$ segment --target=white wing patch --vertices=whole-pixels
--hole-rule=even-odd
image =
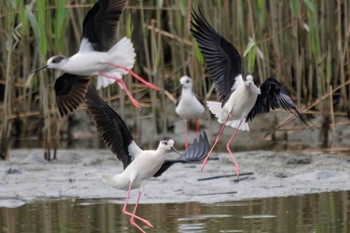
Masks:
[[[231,89],[232,91],[236,90],[239,86],[244,84],[243,79],[241,74],[240,74],[235,78],[235,82]]]
[[[228,112],[224,110],[226,109],[221,108],[221,104],[220,102],[208,101],[207,100],[207,105],[209,110],[210,110],[212,114],[214,114],[216,118],[217,118],[219,123],[222,124],[224,123],[228,115]]]
[[[88,39],[84,37],[81,42],[80,45],[78,53],[82,53],[94,51],[94,50],[91,44],[88,40]]]
[[[129,156],[133,157],[132,158],[132,161],[136,159],[136,157],[142,153],[144,151],[134,142],[136,141],[132,141],[130,145],[128,147]]]

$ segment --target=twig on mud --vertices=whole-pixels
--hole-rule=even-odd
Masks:
[[[232,174],[230,175],[223,175],[215,176],[204,178],[197,179],[197,181],[203,181],[222,178],[228,177],[232,177],[237,175],[236,174]],[[246,172],[248,173],[240,173],[240,177],[241,176],[253,175],[255,173],[251,172]]]
[[[225,192],[213,193],[201,194],[197,194],[197,196],[201,196],[214,195],[221,195],[230,194],[234,194],[238,192],[234,191],[231,191],[229,192]]]

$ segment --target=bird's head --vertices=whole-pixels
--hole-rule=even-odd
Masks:
[[[181,86],[184,88],[191,88],[192,86],[192,79],[188,76],[182,76],[180,80]]]
[[[49,68],[50,69],[58,69],[67,62],[68,62],[68,60],[65,56],[61,55],[57,55],[48,59],[47,64],[35,70],[30,72],[30,74],[33,73],[35,73],[41,70]]]
[[[68,62],[68,60],[65,56],[61,55],[58,55],[54,56],[48,59],[46,67],[49,68],[54,69],[58,69],[63,65]]]
[[[170,137],[164,137],[160,142],[158,149],[164,150],[164,151],[168,152],[173,151],[181,155],[181,153],[177,151],[174,147],[175,141]]]
[[[246,86],[249,86],[250,84],[254,84],[254,81],[252,75],[247,75],[246,80],[245,82],[244,82]]]

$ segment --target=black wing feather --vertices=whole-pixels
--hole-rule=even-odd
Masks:
[[[89,78],[87,77],[75,75],[67,73],[65,73],[56,79],[54,87],[55,92],[56,96],[56,100],[59,111],[62,117],[68,113],[73,111],[84,101],[86,92],[87,92],[89,85]]]
[[[302,113],[298,109],[296,105],[290,97],[288,96],[283,87],[276,79],[270,77],[262,83],[261,87],[260,85],[261,94],[258,95],[257,100],[254,106],[247,116],[246,121],[252,120],[256,115],[269,112],[270,111],[278,108],[282,108],[287,111],[293,114],[301,119],[305,125],[309,125],[307,117]]]
[[[111,148],[112,152],[116,155],[118,159],[122,161],[125,169],[132,161],[132,157],[130,156],[128,151],[128,147],[134,139],[124,122],[118,114],[109,106],[105,102],[96,92],[95,90],[90,87],[86,95],[86,102],[88,110],[96,124],[97,129],[106,144]]]
[[[197,42],[205,60],[207,68],[211,77],[215,84],[215,87],[223,106],[229,98],[233,90],[232,89],[236,77],[241,74],[241,57],[237,50],[233,45],[220,35],[212,28],[204,17],[199,7],[199,15],[192,8],[192,19],[191,24],[192,26],[191,31]]]
[[[163,173],[169,168],[176,163],[188,163],[195,162],[203,160],[208,153],[209,151],[209,142],[206,134],[204,130],[197,141],[197,139],[194,140],[193,144],[189,145],[188,149],[184,152],[184,154],[177,159],[169,159],[165,160],[161,167],[156,173],[153,177],[157,177],[159,176]]]
[[[120,17],[125,7],[127,0],[99,0],[91,9],[86,16],[83,23],[83,37],[87,38],[92,45],[93,49],[97,51],[108,51],[112,47],[115,42],[115,37],[117,25]]]

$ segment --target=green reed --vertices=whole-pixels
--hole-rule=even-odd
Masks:
[[[350,25],[348,1],[304,0],[275,1],[259,0],[218,0],[181,0],[149,1],[130,0],[128,5],[121,18],[117,34],[118,39],[127,36],[132,38],[137,54],[137,61],[133,70],[150,81],[171,92],[179,85],[179,78],[186,73],[194,79],[194,90],[203,99],[216,99],[211,80],[205,71],[203,58],[198,47],[189,30],[191,6],[195,9],[200,5],[207,19],[219,33],[236,46],[243,58],[243,69],[245,73],[252,73],[258,83],[273,75],[281,82],[300,107],[309,110],[312,106],[315,114],[320,114],[326,117],[343,116],[350,112],[349,97],[349,77],[350,69],[349,36],[348,29]],[[86,14],[95,1],[77,1],[70,3],[64,0],[51,1],[37,0],[27,1],[27,6],[21,0],[8,0],[0,2],[0,25],[2,29],[0,48],[1,54],[0,85],[6,87],[0,105],[0,151],[7,151],[10,146],[15,119],[20,119],[22,126],[21,139],[36,138],[37,146],[45,148],[50,159],[49,151],[58,147],[68,118],[60,118],[57,113],[53,88],[54,80],[60,73],[52,71],[42,71],[30,77],[30,71],[44,64],[49,57],[55,54],[64,54],[68,56],[76,52],[81,38],[81,25]],[[143,103],[143,112],[136,111],[119,87],[113,86],[99,92],[113,105],[117,105],[122,116],[130,116],[134,118],[134,135],[141,140],[141,124],[139,119],[142,115],[155,116],[152,124],[159,134],[166,133],[172,113],[168,113],[166,106],[172,103],[166,94],[149,91],[132,78],[124,79],[138,100]]]

